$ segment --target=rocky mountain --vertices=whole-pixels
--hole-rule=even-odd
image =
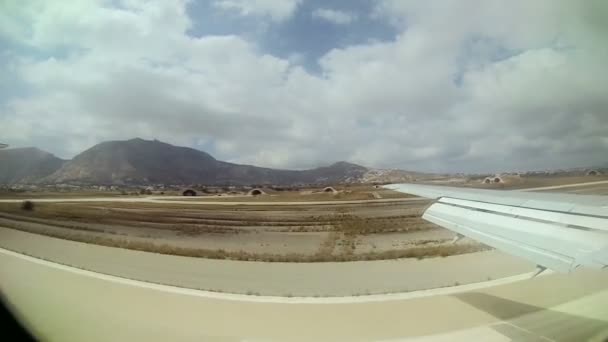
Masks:
[[[0,150],[0,184],[33,183],[57,171],[66,162],[47,152],[34,148],[15,148],[13,149]]]
[[[50,176],[43,179],[44,183],[114,184],[147,184],[152,183],[187,184],[213,177],[216,161],[213,157],[201,151],[189,148],[177,147],[157,141],[148,141],[141,139],[134,139],[126,141],[110,141],[101,143],[79,154]]]
[[[151,141],[137,138],[125,141],[112,141],[101,143],[83,152],[51,174],[40,179],[40,183],[104,184],[130,184],[134,185],[147,184],[227,184],[239,185],[260,184],[287,184],[312,183],[324,184],[346,182],[356,182],[369,170],[365,167],[344,162],[336,163],[327,167],[299,171],[291,170],[281,170],[229,163],[217,160],[207,153],[190,148],[175,146],[155,140]]]

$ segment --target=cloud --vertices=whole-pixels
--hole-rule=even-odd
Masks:
[[[338,25],[342,25],[349,24],[356,20],[358,15],[351,13],[332,9],[320,8],[312,11],[312,17],[327,21],[334,24]]]
[[[371,166],[433,171],[477,171],[518,170],[606,163],[608,122],[605,69],[608,47],[602,42],[608,30],[601,13],[608,13],[603,2],[535,2],[515,1],[506,6],[502,2],[456,1],[439,4],[399,1],[380,1],[375,11],[376,19],[393,23],[401,32],[393,39],[334,48],[318,60],[320,73],[311,73],[299,65],[297,51],[287,60],[264,53],[256,43],[234,35],[205,35],[197,38],[186,34],[196,19],[189,17],[185,1],[116,2],[112,5],[91,0],[70,7],[61,2],[35,1],[3,11],[12,20],[0,20],[0,39],[9,42],[3,68],[13,79],[0,78],[6,85],[21,84],[25,90],[0,100],[0,137],[12,145],[34,145],[67,157],[105,139],[155,138],[179,145],[210,146],[212,154],[221,159],[282,168],[305,168],[345,159]]]
[[[303,0],[217,0],[213,3],[216,7],[221,9],[238,12],[241,16],[267,16],[276,21],[283,21],[291,17],[301,2]]]

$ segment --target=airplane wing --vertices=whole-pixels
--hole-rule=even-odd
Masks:
[[[424,219],[463,235],[503,251],[529,260],[544,268],[548,268],[560,272],[570,272],[580,266],[595,268],[608,268],[608,196],[599,196],[476,189],[410,184],[393,184],[384,186],[388,189],[434,199],[436,200],[423,214]]]

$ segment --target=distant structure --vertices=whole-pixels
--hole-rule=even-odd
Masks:
[[[597,170],[595,170],[591,169],[593,170],[588,170],[586,173],[587,176],[599,176],[601,173]]]
[[[337,194],[338,192],[335,188],[331,187],[326,187],[321,191],[324,193],[328,193]]]
[[[253,188],[255,189],[250,190],[247,195],[251,196],[255,196],[266,195],[266,194],[263,190],[258,188]]]
[[[0,149],[2,149],[8,147],[8,145],[3,143],[0,143]]]
[[[504,183],[504,181],[502,177],[497,175],[496,176],[490,177],[486,177],[483,181],[484,184],[495,184]]]
[[[197,192],[195,190],[191,189],[185,189],[182,193],[183,196],[197,196]]]

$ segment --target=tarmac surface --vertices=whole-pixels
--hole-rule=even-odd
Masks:
[[[545,273],[530,279],[531,264],[496,251],[441,258],[339,263],[293,264],[244,262],[177,257],[92,245],[0,228],[0,290],[19,318],[41,339],[51,341],[202,341],[262,341],[279,340],[349,341],[362,340],[389,341],[415,340],[430,341],[476,340],[483,341],[608,341],[608,272],[582,269],[569,274]],[[553,191],[605,195],[607,182],[539,188],[533,191]],[[278,205],[274,202],[214,202],[219,205]],[[118,201],[111,198],[87,199],[77,201]],[[130,198],[122,201],[157,201],[152,199]],[[46,199],[37,201],[75,201],[71,199]],[[207,202],[182,201],[191,204],[211,204]],[[413,198],[387,201],[419,200]]]
[[[450,293],[403,298],[389,295],[375,296],[370,300],[360,297],[348,297],[347,301],[338,302],[320,298],[315,302],[301,302],[299,298],[283,298],[220,294],[153,284],[98,274],[37,259],[0,249],[0,288],[18,317],[39,338],[49,341],[280,341],[290,340],[311,341],[353,341],[360,340],[393,341],[413,340],[432,341],[474,340],[483,341],[604,341],[608,336],[608,272],[594,271],[579,271],[569,275],[552,274],[496,286],[457,290]]]
[[[490,251],[418,260],[413,258],[378,261],[304,263],[291,263],[218,260],[158,254],[71,241],[0,227],[0,247],[24,254],[66,265],[110,275],[156,283],[221,292],[282,296],[315,296],[319,297],[359,295],[381,293],[403,292],[479,282],[531,272],[536,266],[525,260],[496,251]]]

